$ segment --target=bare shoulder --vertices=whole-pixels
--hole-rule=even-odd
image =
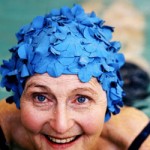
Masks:
[[[20,120],[20,110],[16,108],[16,105],[14,103],[12,104],[7,103],[5,99],[1,100],[0,101],[0,122],[3,128],[4,126],[4,128],[11,125],[12,126],[14,122],[18,122],[16,121]]]
[[[6,103],[6,100],[5,99],[1,100],[0,101],[0,125],[2,129],[7,140],[10,139],[10,130],[11,132],[10,123],[12,127],[14,120],[13,122],[14,118],[15,117],[16,117],[18,113],[18,109],[17,111],[15,104],[10,104]]]
[[[109,124],[113,125],[117,127],[124,128],[130,130],[128,129],[133,129],[133,130],[138,132],[139,131],[140,133],[140,129],[144,129],[142,128],[146,126],[145,125],[149,122],[149,119],[147,115],[146,115],[141,111],[135,108],[131,107],[125,107],[121,110],[120,114],[113,116],[112,117],[108,123],[106,123],[106,125]]]
[[[131,140],[130,142],[129,140],[129,144],[131,144],[133,140],[134,140],[137,135],[139,135],[139,134],[149,122],[149,119],[147,115],[146,115],[141,111],[132,107],[125,107],[122,111],[122,112],[120,117],[118,115],[119,119],[121,117],[122,118],[123,116],[126,120],[125,125],[124,123],[124,127],[128,130],[130,130],[130,134],[131,133],[134,135],[132,139]],[[144,141],[139,150],[150,150],[150,134],[147,139]]]
[[[132,118],[133,118],[137,119],[134,121],[144,121],[142,120],[148,121],[149,120],[147,115],[146,115],[141,111],[133,107],[123,107],[121,110],[120,114],[112,116],[112,118],[116,118],[115,119],[117,118],[122,119],[120,118],[124,117],[129,120],[131,119],[133,122]]]
[[[6,140],[8,143],[12,143],[20,147],[21,146],[22,148],[20,149],[25,149],[30,150],[28,149],[33,149],[32,145],[28,136],[27,132],[23,126],[21,122],[20,115],[20,110],[16,108],[16,105],[14,104],[8,104],[4,99],[0,101],[0,124],[4,133]],[[21,137],[23,138],[20,138]]]
[[[5,99],[1,99],[3,100],[0,100],[0,119],[2,122],[4,118],[5,119],[8,117],[6,116],[10,116],[14,114],[17,110],[15,104],[8,104]]]
[[[3,100],[0,100],[0,121],[1,123],[6,116],[10,110],[10,107],[13,107],[11,106],[10,105],[6,103],[5,99],[1,99]]]
[[[112,117],[109,121],[105,123],[102,134],[101,139],[107,143],[111,144],[118,148],[119,149],[127,149],[136,137],[143,129],[147,124],[149,121],[149,119],[143,112],[132,107],[125,107],[121,110],[120,114],[112,116]],[[149,141],[149,137],[142,145],[141,147],[142,149],[140,150],[146,150],[145,146],[146,147],[148,147],[150,142],[147,141]]]

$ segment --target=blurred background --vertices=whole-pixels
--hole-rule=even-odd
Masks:
[[[27,24],[37,15],[43,15],[49,12],[52,8],[59,8],[65,5],[70,7],[74,4],[81,4],[85,8],[86,12],[90,12],[94,10],[98,16],[105,20],[108,25],[115,27],[115,31],[113,40],[117,40],[121,41],[122,45],[122,49],[121,51],[125,54],[126,60],[134,62],[140,66],[149,73],[150,71],[149,67],[150,59],[150,27],[149,29],[150,23],[150,9],[149,11],[150,1],[148,0],[90,0],[49,0],[0,0],[0,65],[3,59],[8,59],[10,56],[8,49],[16,44],[16,40],[15,33],[19,30],[22,25]],[[6,92],[4,88],[0,88],[0,99],[4,98],[11,94]]]

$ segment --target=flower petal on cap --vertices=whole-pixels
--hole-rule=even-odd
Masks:
[[[33,19],[32,26],[33,28],[38,29],[43,27],[44,21],[44,17],[42,16],[37,16],[37,17]]]
[[[21,73],[21,77],[25,77],[29,76],[29,74],[27,66],[24,64],[22,67]]]

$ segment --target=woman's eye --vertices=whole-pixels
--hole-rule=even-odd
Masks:
[[[81,96],[77,98],[77,102],[80,103],[84,103],[88,101],[88,98],[84,97],[85,96]]]
[[[36,99],[41,102],[45,101],[46,97],[42,95],[38,95],[37,94]]]

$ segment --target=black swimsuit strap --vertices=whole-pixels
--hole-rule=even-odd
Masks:
[[[7,144],[6,145],[6,140],[3,132],[0,126],[0,150],[9,150],[9,148]]]
[[[150,120],[149,122],[146,126],[141,132],[135,139],[132,143],[128,149],[129,150],[138,150],[139,148],[146,139],[150,134]]]

